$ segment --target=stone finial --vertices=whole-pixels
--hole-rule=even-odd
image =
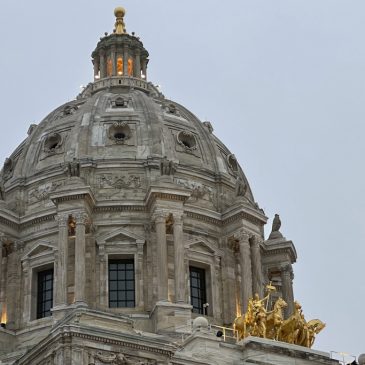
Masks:
[[[281,226],[281,222],[280,218],[278,214],[275,214],[275,216],[273,220],[272,226],[272,230],[270,234],[269,239],[272,239],[283,238],[283,236],[280,231],[279,232]]]
[[[114,14],[116,18],[114,33],[117,34],[125,34],[126,32],[124,20],[124,17],[126,12],[124,8],[122,7],[116,7],[114,11]]]

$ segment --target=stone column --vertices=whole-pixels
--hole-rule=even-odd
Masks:
[[[223,297],[222,295],[221,274],[221,257],[217,256],[214,256],[214,272],[212,290],[213,288],[213,302],[214,318],[221,320],[222,318],[222,309],[221,302]]]
[[[112,46],[111,49],[111,54],[112,70],[112,76],[116,76],[117,74],[117,69],[116,54],[116,50],[114,46]]]
[[[148,60],[144,59],[142,61],[142,72],[145,77],[144,79],[147,81],[147,61]]]
[[[94,73],[94,80],[97,79],[97,78],[99,74],[100,68],[99,62],[99,58],[97,55],[96,58],[93,59]]]
[[[161,301],[168,300],[168,276],[167,253],[166,228],[166,220],[167,214],[163,212],[157,212],[155,216],[155,221],[157,244],[157,248],[156,252],[157,256],[157,271],[158,293],[158,300]]]
[[[108,279],[107,266],[107,257],[105,251],[105,245],[104,243],[100,243],[98,247],[99,260],[100,272],[100,280],[99,278],[100,286],[100,291],[99,295],[100,301],[100,305],[102,309],[106,309],[108,306],[107,288],[108,284],[107,277]]]
[[[244,232],[240,232],[238,235],[240,255],[241,275],[241,296],[242,300],[241,304],[242,308],[242,314],[246,312],[249,298],[252,297],[252,276],[251,257],[251,253],[249,239],[249,235]]]
[[[68,220],[69,214],[58,214],[57,218],[58,224],[58,252],[57,259],[58,257],[55,273],[57,277],[55,288],[55,297],[54,306],[65,306],[68,304],[67,295],[67,283],[68,261]]]
[[[123,49],[123,76],[128,76],[128,49],[126,45],[125,45]]]
[[[173,226],[174,248],[174,264],[175,268],[174,272],[175,276],[175,303],[185,303],[185,294],[186,288],[184,260],[185,253],[183,235],[183,223],[182,214],[174,214],[173,217],[174,221]]]
[[[21,299],[20,295],[21,279],[21,272],[20,257],[22,253],[24,243],[20,241],[16,241],[8,247],[9,251],[8,255],[7,276],[7,292],[12,294],[6,296],[7,324],[7,328],[12,330],[16,329],[20,321],[20,305]]]
[[[287,304],[288,305],[285,309],[285,317],[288,318],[293,312],[294,314],[294,300],[293,287],[292,283],[293,275],[292,265],[288,263],[282,266],[281,269],[282,290],[282,294],[283,298]]]
[[[100,78],[105,78],[106,76],[106,69],[105,54],[104,50],[101,50],[100,53]]]
[[[23,261],[22,265],[23,269],[24,285],[24,298],[23,319],[23,323],[26,324],[31,318],[31,297],[32,285],[31,280],[32,276],[30,272],[29,261],[28,257],[27,259]]]
[[[86,213],[81,212],[76,214],[76,226],[75,249],[75,303],[78,304],[86,305],[85,291],[86,277],[85,259],[86,253],[85,226],[87,217]]]
[[[140,55],[140,51],[141,50],[137,49],[135,55],[135,63],[134,72],[134,76],[138,78],[141,78],[141,68]]]
[[[251,240],[251,248],[252,266],[253,294],[258,293],[261,299],[263,296],[263,283],[262,268],[261,255],[260,238],[256,236],[253,236]]]
[[[142,310],[144,309],[144,294],[143,296],[144,290],[144,274],[143,255],[144,241],[140,240],[137,240],[137,252],[135,256],[136,276],[136,306]]]

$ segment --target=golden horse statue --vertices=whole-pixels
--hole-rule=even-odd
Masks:
[[[326,325],[317,318],[307,322],[304,317],[300,303],[294,301],[294,312],[289,318],[284,319],[283,314],[283,310],[288,304],[281,298],[277,299],[271,311],[267,312],[267,305],[270,296],[270,292],[265,298],[260,299],[258,294],[249,299],[246,313],[242,316],[237,317],[234,322],[234,328],[238,333],[238,339],[240,340],[249,336],[253,336],[271,339],[310,348],[313,344],[316,336]],[[265,306],[263,302],[267,301]]]
[[[266,322],[266,338],[277,340],[279,335],[282,324],[284,320],[283,315],[283,310],[286,306],[287,308],[287,303],[281,298],[282,297],[278,298],[274,305],[274,307],[272,311],[267,313]]]
[[[325,326],[325,323],[324,323],[318,319],[314,319],[307,322],[303,314],[301,305],[297,302],[294,302],[295,306],[295,311],[288,319],[284,320],[281,326],[278,338],[278,340],[292,344],[303,346],[310,348],[313,344],[315,339],[315,335],[319,333]]]

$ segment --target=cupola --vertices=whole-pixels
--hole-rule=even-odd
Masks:
[[[101,38],[92,54],[92,60],[94,67],[94,82],[108,78],[134,78],[146,80],[147,78],[148,51],[144,48],[142,43],[139,38],[134,35],[133,31],[131,35],[127,33],[124,21],[125,9],[122,7],[116,7],[114,13],[116,18],[115,27],[112,34],[105,33],[105,36]]]

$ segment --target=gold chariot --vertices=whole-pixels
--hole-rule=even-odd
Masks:
[[[258,294],[255,294],[254,297],[249,299],[246,313],[236,318],[234,322],[234,327],[238,334],[238,340],[243,339],[249,336],[253,336],[275,340],[311,348],[314,342],[316,335],[325,327],[325,323],[318,319],[306,321],[300,303],[296,301],[294,303],[294,312],[286,320],[283,315],[283,310],[287,307],[287,303],[280,296],[273,305],[272,310],[268,311],[268,305],[270,301],[271,292],[277,290],[270,283],[267,287],[268,294],[264,298],[260,299]]]

